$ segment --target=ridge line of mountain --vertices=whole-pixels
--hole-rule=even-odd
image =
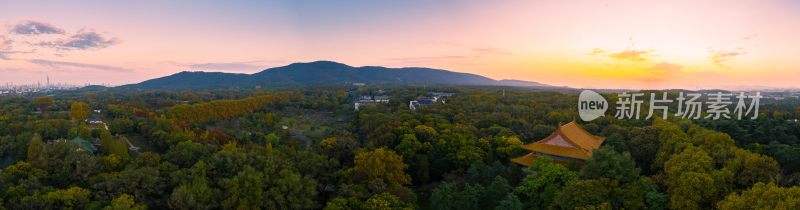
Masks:
[[[239,87],[237,88],[272,87],[303,86],[316,85],[332,85],[354,83],[377,84],[416,84],[494,86],[535,87],[547,88],[552,86],[535,82],[516,80],[495,80],[481,75],[459,72],[448,70],[423,67],[411,67],[393,68],[378,66],[364,66],[356,67],[332,61],[315,61],[303,63],[294,63],[284,66],[269,68],[252,74],[196,71],[182,71],[168,76],[151,79],[138,83],[118,86],[122,89],[202,89]]]

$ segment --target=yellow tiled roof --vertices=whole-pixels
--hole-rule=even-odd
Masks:
[[[536,142],[524,145],[522,147],[527,150],[553,155],[559,156],[587,160],[592,154],[592,150],[599,148],[605,139],[604,137],[595,136],[589,133],[580,126],[575,120],[559,127],[549,136]],[[575,146],[576,148],[547,144],[543,143],[558,135],[561,136],[566,141]]]
[[[571,122],[566,124],[559,127],[557,131],[561,133],[567,140],[575,144],[581,148],[590,151],[599,148],[605,139],[604,137],[595,136],[589,133],[579,125],[575,120]]]
[[[580,149],[573,148],[546,144],[535,142],[527,145],[523,145],[523,148],[528,150],[554,155],[579,159],[588,159],[591,155],[591,151],[587,151]]]
[[[531,152],[523,156],[511,159],[512,162],[529,167],[532,165],[533,161],[541,156],[534,154],[536,153]],[[564,164],[569,163],[569,161],[564,159],[558,158],[552,158],[553,162]]]
[[[535,160],[538,156],[533,153],[530,153],[523,156],[511,159],[512,162],[522,165],[529,166],[532,164],[533,160]]]

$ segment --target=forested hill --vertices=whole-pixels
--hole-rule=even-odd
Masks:
[[[198,89],[238,87],[245,88],[252,88],[258,85],[265,87],[276,87],[322,85],[331,85],[355,83],[378,84],[432,84],[455,85],[500,86],[550,87],[541,83],[515,80],[494,80],[480,75],[427,68],[390,68],[374,66],[355,67],[340,63],[328,61],[317,61],[308,63],[296,63],[280,67],[270,68],[254,74],[242,74],[215,72],[193,72],[185,71],[168,76],[149,80],[136,84],[120,86],[121,89]]]

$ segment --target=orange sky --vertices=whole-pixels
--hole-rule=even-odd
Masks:
[[[480,74],[495,79],[521,79],[562,86],[601,88],[724,88],[748,86],[797,87],[800,72],[800,3],[789,1],[682,1],[656,2],[632,1],[430,1],[272,1],[268,2],[234,1],[207,1],[49,2],[0,0],[0,74],[0,83],[35,83],[50,75],[52,81],[60,82],[122,85],[187,70],[253,73],[269,67],[318,60],[332,60],[356,66],[377,65],[392,67],[421,66]]]

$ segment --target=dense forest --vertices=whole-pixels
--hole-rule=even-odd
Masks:
[[[800,100],[763,101],[758,120],[617,119],[610,116],[580,124],[591,134],[607,137],[604,144],[584,163],[559,164],[548,158],[539,158],[528,168],[508,161],[527,152],[519,146],[545,138],[560,125],[576,119],[577,92],[536,90],[518,88],[393,86],[385,87],[327,87],[261,91],[231,90],[203,91],[133,91],[115,90],[55,92],[48,95],[0,96],[0,209],[438,209],[800,209]],[[435,92],[454,93],[446,102],[409,111],[408,102]],[[353,100],[362,95],[390,95],[388,104],[369,105],[353,111]]]

